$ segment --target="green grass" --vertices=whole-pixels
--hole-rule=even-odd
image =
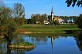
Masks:
[[[76,26],[78,25],[72,24],[59,25],[55,26],[57,25],[43,25],[31,24],[26,25],[28,24],[26,24],[18,27],[20,30],[20,28],[26,31],[27,32],[42,32],[45,33],[46,32],[53,33],[51,32],[56,33],[64,33],[63,29],[64,30],[81,30]]]
[[[34,44],[27,42],[21,42],[19,43],[15,43],[11,45],[18,46],[33,46]]]

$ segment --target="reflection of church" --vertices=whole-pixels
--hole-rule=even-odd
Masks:
[[[53,36],[51,36],[51,41],[52,49],[54,47],[54,43],[55,37]]]
[[[52,36],[50,37],[51,39],[51,43],[52,49],[54,46],[55,37],[56,38],[60,38],[62,36]]]

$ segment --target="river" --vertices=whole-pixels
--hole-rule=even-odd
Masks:
[[[19,35],[19,37],[15,38],[19,40],[16,41],[21,41],[30,42],[36,45],[36,47],[34,49],[30,50],[20,50],[22,49],[16,50],[18,49],[8,50],[6,47],[6,42],[2,40],[0,42],[0,54],[82,54],[82,45],[79,44],[76,37],[73,35],[62,35],[58,36],[60,35],[56,36],[35,36],[23,35]],[[16,42],[15,39],[12,41],[13,42],[11,43]]]

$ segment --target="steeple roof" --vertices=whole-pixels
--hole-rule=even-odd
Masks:
[[[52,8],[51,12],[54,13],[53,10],[53,5]]]

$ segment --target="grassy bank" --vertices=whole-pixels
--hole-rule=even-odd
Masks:
[[[13,49],[30,49],[35,48],[34,44],[27,42],[21,42],[19,43],[15,43],[10,45],[9,47]]]
[[[23,34],[23,32],[32,33],[65,33],[64,29],[65,30],[81,30],[76,26],[78,25],[72,24],[60,25],[41,25],[33,24],[29,24],[27,25],[26,23],[25,25],[19,26],[17,31],[20,33],[22,32]]]

